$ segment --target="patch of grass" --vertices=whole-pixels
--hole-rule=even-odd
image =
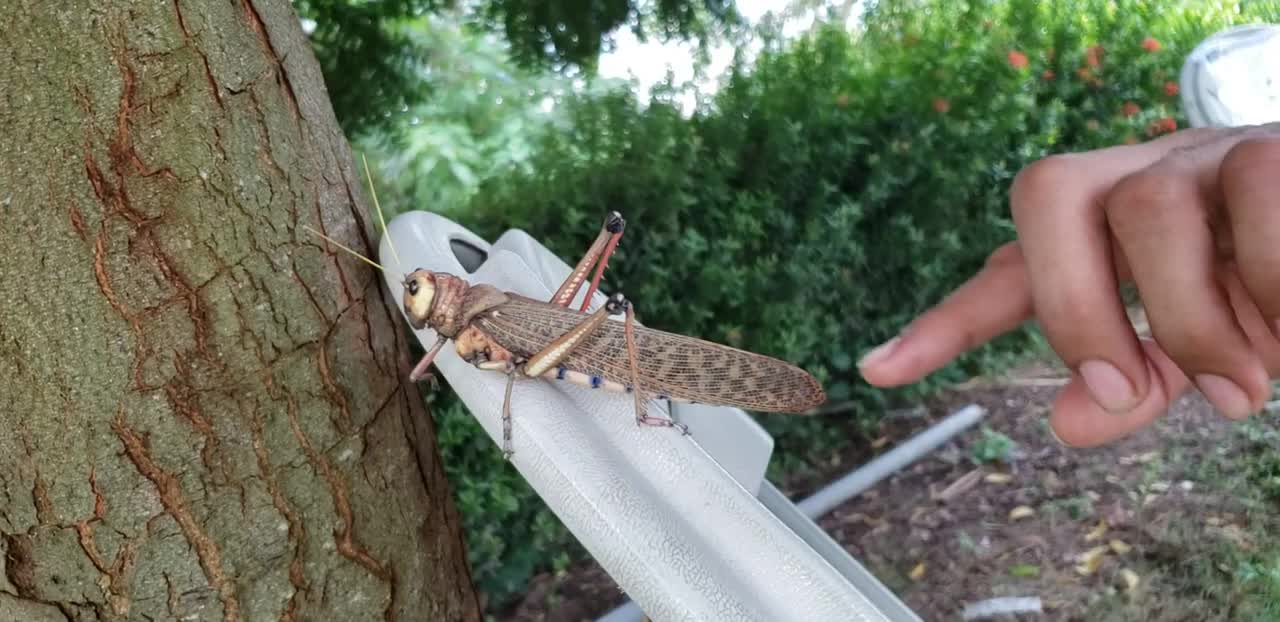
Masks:
[[[1184,469],[1185,476],[1198,482],[1196,488],[1227,493],[1231,508],[1216,503],[1202,508],[1185,504],[1182,518],[1166,527],[1159,535],[1160,542],[1148,549],[1138,570],[1145,582],[1138,594],[1119,593],[1099,599],[1090,609],[1090,619],[1113,619],[1123,612],[1152,619],[1222,619],[1256,621],[1280,619],[1280,543],[1273,535],[1280,526],[1280,442],[1280,429],[1275,421],[1258,418],[1234,425],[1230,435],[1213,447],[1197,447],[1201,439],[1188,437],[1187,444],[1171,447],[1168,455],[1178,458],[1145,464],[1148,468],[1160,462]],[[1146,483],[1161,477],[1161,471],[1144,468],[1142,479]],[[1173,612],[1165,603],[1177,603],[1183,608]]]
[[[1044,513],[1052,515],[1061,513],[1066,515],[1070,520],[1078,521],[1093,517],[1096,512],[1093,500],[1087,496],[1083,495],[1053,500],[1046,503],[1043,508]]]
[[[1017,443],[1008,436],[985,425],[981,427],[979,437],[970,448],[970,458],[974,463],[979,465],[992,462],[1008,462],[1011,454],[1017,448]]]

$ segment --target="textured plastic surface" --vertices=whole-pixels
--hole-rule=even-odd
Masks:
[[[766,620],[774,622],[884,620],[868,599],[765,507],[694,440],[706,435],[705,421],[688,437],[671,429],[636,426],[630,396],[559,383],[519,379],[512,393],[514,466],[617,583],[655,620]],[[402,262],[398,263],[383,239],[379,257],[389,271],[385,279],[393,299],[400,300],[402,274],[419,267],[446,272],[533,297],[548,298],[570,268],[526,236],[521,243],[500,240],[506,248],[489,244],[448,220],[426,212],[410,212],[389,223],[389,235]],[[443,375],[496,443],[501,439],[500,413],[506,378],[498,373],[480,371],[462,361],[448,345],[437,359],[436,373]],[[487,260],[471,274],[458,262],[450,240],[462,241],[489,254]],[[434,331],[423,330],[416,333],[426,347],[435,342]]]

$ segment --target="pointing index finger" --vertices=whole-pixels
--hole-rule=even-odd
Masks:
[[[1019,246],[1015,241],[1001,247],[992,254],[982,270],[939,304],[919,317],[899,336],[865,355],[859,363],[860,370],[867,381],[876,386],[896,386],[916,381],[968,350],[1011,330],[1031,316],[1031,301],[1027,275]]]

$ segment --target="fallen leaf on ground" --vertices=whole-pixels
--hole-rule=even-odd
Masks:
[[[1120,571],[1121,578],[1125,585],[1127,591],[1131,591],[1137,588],[1140,582],[1140,578],[1138,574],[1132,570],[1127,568],[1125,568]]]
[[[1017,577],[1034,577],[1039,575],[1040,570],[1039,566],[1030,564],[1019,564],[1010,568],[1010,575]]]
[[[924,576],[926,568],[926,564],[922,562],[918,564],[910,571],[909,576],[912,580],[919,580]]]
[[[1151,462],[1160,456],[1160,452],[1156,451],[1149,451],[1141,454],[1125,456],[1119,458],[1119,462],[1121,465],[1144,464]]]
[[[1098,546],[1087,551],[1078,556],[1078,563],[1075,570],[1082,575],[1091,575],[1098,569],[1106,553],[1110,550],[1108,546]]]
[[[1094,529],[1089,532],[1085,537],[1085,542],[1091,542],[1099,539],[1106,534],[1108,527],[1106,520],[1101,520]]]
[[[982,475],[981,469],[975,469],[966,473],[933,497],[940,501],[949,501],[961,495],[975,487],[981,479]]]

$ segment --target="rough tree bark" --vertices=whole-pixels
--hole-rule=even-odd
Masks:
[[[332,112],[317,65],[288,0],[136,0],[99,3],[22,0],[5,4],[0,48],[0,558],[0,620],[479,620],[480,613],[464,554],[458,518],[436,453],[433,428],[415,387],[401,384],[409,363],[405,338],[371,268],[330,254],[300,227],[305,223],[367,250],[373,235],[356,169]]]

